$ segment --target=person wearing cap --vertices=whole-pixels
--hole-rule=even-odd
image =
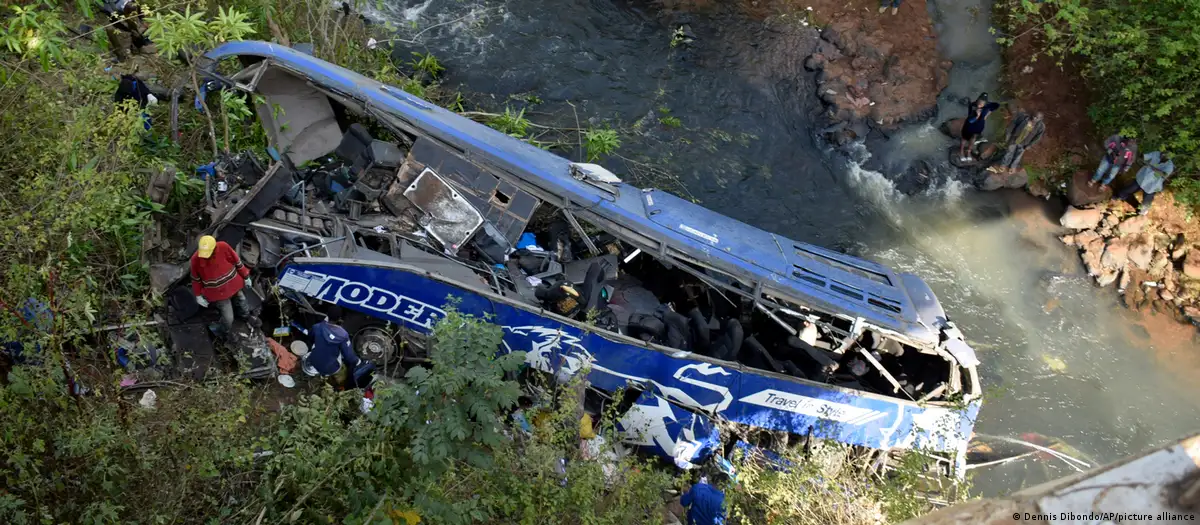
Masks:
[[[203,307],[214,306],[221,312],[221,325],[226,333],[231,332],[236,310],[237,318],[250,320],[250,309],[242,288],[251,284],[250,271],[243,264],[235,250],[225,242],[217,241],[214,237],[206,235],[199,238],[197,250],[190,260],[192,287],[197,303]]]
[[[334,382],[340,386],[345,385],[351,373],[361,363],[361,359],[354,353],[349,333],[339,324],[342,319],[342,309],[335,305],[328,309],[325,319],[312,327],[313,346],[305,358],[306,364],[323,377],[332,377]]]

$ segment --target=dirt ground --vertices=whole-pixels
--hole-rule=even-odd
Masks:
[[[734,9],[753,19],[762,21],[765,27],[778,35],[799,27],[823,28],[823,35],[830,44],[813,55],[818,65],[805,61],[810,51],[802,55],[777,57],[779,68],[800,70],[801,64],[810,69],[824,69],[819,92],[826,103],[832,105],[831,114],[838,121],[867,118],[888,128],[907,121],[923,119],[936,109],[936,98],[946,84],[951,63],[940,57],[925,0],[911,0],[901,5],[897,14],[879,13],[879,0],[741,0],[723,3],[716,0],[659,0],[667,11],[697,13]],[[767,53],[767,47],[756,47],[759,53]]]
[[[1082,168],[1090,168],[1098,159],[1091,158],[1098,154],[1099,144],[1107,134],[1096,131],[1088,115],[1089,93],[1081,77],[1079,60],[1067,59],[1060,68],[1053,58],[1042,56],[1034,58],[1042,43],[1034,37],[1023,37],[1005,50],[1005,81],[1016,102],[1015,106],[1029,113],[1044,112],[1046,129],[1045,139],[1025,153],[1022,163],[1039,171],[1045,170],[1056,171],[1071,164],[1072,153],[1079,155],[1073,159],[1080,162]]]

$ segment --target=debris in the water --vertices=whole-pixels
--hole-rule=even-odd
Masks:
[[[152,409],[156,408],[157,394],[152,390],[147,390],[143,395],[139,401],[139,405],[144,408],[152,410]]]
[[[1056,373],[1061,373],[1065,371],[1067,366],[1063,360],[1059,358],[1047,355],[1043,355],[1042,358],[1045,363],[1050,369],[1052,371]]]
[[[1049,300],[1043,308],[1045,313],[1049,313],[1055,310],[1060,306],[1061,302],[1059,298],[1055,297]]]

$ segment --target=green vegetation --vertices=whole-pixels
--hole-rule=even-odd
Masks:
[[[1200,179],[1196,179],[1200,161],[1200,113],[1195,110],[1198,95],[1195,79],[1200,75],[1200,5],[1191,0],[1048,0],[1044,2],[1008,0],[1005,6],[1009,18],[1005,24],[1014,35],[999,38],[1000,43],[1010,44],[1018,38],[1039,38],[1045,55],[1061,64],[1069,56],[1076,55],[1084,59],[1083,73],[1093,94],[1091,117],[1104,135],[1116,132],[1139,138],[1141,151],[1165,150],[1174,154],[1177,170],[1170,187],[1179,199],[1194,206],[1200,205]]]
[[[436,79],[445,69],[438,60],[432,53],[424,53],[412,52],[414,59],[410,64],[416,71],[426,73],[432,78]]]
[[[504,113],[493,116],[487,123],[492,128],[514,137],[519,138],[526,138],[528,134],[530,123],[524,116],[525,110],[523,109],[514,113],[510,108],[506,107]]]
[[[588,161],[593,162],[616,151],[620,145],[620,138],[615,130],[605,128],[603,129],[590,129],[584,133],[584,148],[586,152]]]
[[[688,40],[683,26],[679,26],[672,32],[672,36],[670,42],[670,47],[674,48],[687,42]]]
[[[659,119],[660,123],[671,128],[678,128],[682,126],[682,123],[680,119],[670,114],[670,108],[666,106],[660,106],[657,111],[662,115]]]
[[[111,71],[104,31],[73,36],[64,28],[97,23],[93,2],[44,2],[0,11],[0,125],[8,139],[0,143],[0,275],[0,341],[20,341],[28,361],[19,365],[0,360],[0,523],[297,523],[408,524],[522,523],[607,524],[659,523],[670,492],[689,483],[672,468],[630,457],[609,465],[579,457],[577,385],[541,387],[547,394],[525,410],[536,424],[529,435],[507,423],[520,391],[513,377],[524,361],[520,353],[495,357],[502,330],[480,319],[452,311],[432,336],[431,368],[411,368],[401,382],[379,386],[373,412],[360,415],[357,394],[316,387],[277,411],[274,387],[221,376],[197,383],[162,383],[154,410],[139,407],[136,393],[122,392],[108,342],[90,333],[96,326],[149,319],[162,302],[148,291],[146,245],[153,230],[195,232],[204,182],[190,174],[220,151],[262,150],[267,142],[250,106],[259,102],[233,92],[209,93],[202,113],[190,109],[198,78],[178,60],[224,41],[250,37],[314,44],[314,54],[463,112],[462,94],[444,97],[438,86],[404,75],[385,49],[367,49],[368,29],[354,17],[339,21],[327,0],[258,0],[146,2],[148,24],[161,56],[138,56]],[[831,482],[805,469],[786,478],[748,468],[740,485],[728,487],[733,523],[843,523],[771,508]],[[134,68],[158,84],[183,91],[177,137],[170,131],[170,105],[114,104],[116,74]],[[614,129],[572,130],[571,143],[582,142],[590,161],[615,153],[621,142]],[[165,205],[144,197],[149,174],[171,165],[180,173]],[[847,471],[842,481],[856,487],[854,504],[877,508],[885,493]],[[524,110],[490,117],[492,126],[533,141]],[[55,316],[44,326],[19,312],[29,298],[47,304]],[[426,54],[413,66],[435,78],[442,66]],[[71,395],[67,372],[88,389],[87,395]],[[597,432],[618,441],[609,416]],[[143,329],[136,335],[154,342],[158,332]]]

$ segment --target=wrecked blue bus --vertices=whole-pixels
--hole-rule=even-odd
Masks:
[[[636,188],[600,165],[573,162],[389,86],[297,50],[268,42],[227,43],[207,53],[206,76],[226,88],[252,93],[276,161],[259,177],[209,201],[222,239],[230,241],[291,300],[314,310],[333,303],[409,334],[429,333],[450,300],[460,312],[488,317],[504,329],[504,351],[525,351],[529,366],[563,378],[585,371],[592,388],[607,392],[633,387],[642,394],[620,421],[629,442],[686,462],[717,440],[716,422],[826,439],[879,450],[919,449],[936,455],[959,476],[980,403],[979,362],[928,286],[917,276],[757,229],[661,190]],[[365,322],[354,342],[367,356],[402,351],[384,332]]]

